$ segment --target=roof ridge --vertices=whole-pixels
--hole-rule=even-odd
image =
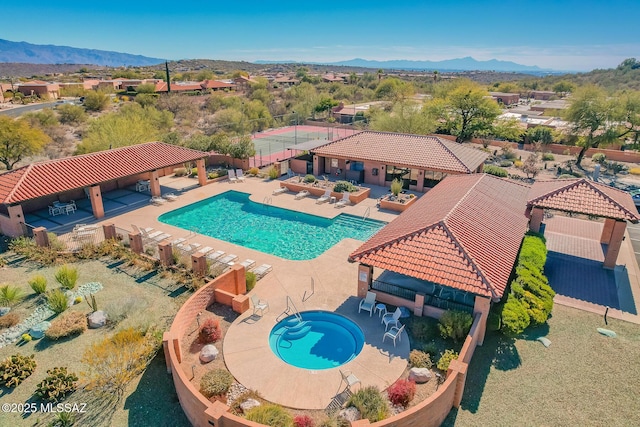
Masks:
[[[576,178],[574,179],[566,179],[567,184],[560,187],[554,190],[543,194],[535,198],[528,201],[529,204],[559,193],[573,186],[585,178]],[[548,180],[542,180],[539,182],[553,182],[555,181],[550,179]]]
[[[470,173],[472,172],[467,166],[464,162],[462,162],[458,155],[451,150],[445,142],[450,143],[452,142],[438,137],[436,136],[428,136],[432,138],[433,138],[447,151],[455,158],[458,163],[462,165],[462,167]]]
[[[442,220],[444,221],[448,219],[454,211],[456,211],[459,206],[468,196],[485,176],[488,176],[488,174],[477,174],[479,177],[467,190],[464,195],[460,197],[460,198],[444,217]],[[459,175],[465,177],[477,175],[475,173],[470,175]]]
[[[602,196],[610,202],[617,206],[620,209],[633,217],[637,216],[636,215],[636,214],[630,211],[624,206],[614,200],[600,189],[594,185],[593,186],[593,181],[591,181],[587,180],[583,178],[578,182],[584,182],[588,184],[591,188]]]
[[[20,170],[21,169],[25,169],[24,173],[20,177],[9,193],[7,195],[4,200],[10,200],[11,198],[20,187],[26,178],[26,177],[33,168],[35,166],[32,164],[30,164],[14,170],[9,172],[16,172]]]
[[[440,221],[440,222],[445,230],[450,239],[452,239],[458,247],[462,249],[463,257],[468,260],[472,267],[485,285],[487,289],[491,292],[493,298],[498,298],[497,294],[487,278],[486,274],[482,268],[476,263],[474,259],[469,253],[467,249],[463,243],[458,239],[454,232],[450,229],[446,223],[446,218]]]

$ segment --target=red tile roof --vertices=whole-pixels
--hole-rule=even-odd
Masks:
[[[215,80],[204,80],[201,84],[202,87],[208,89],[232,88],[233,88],[237,85],[233,84]]]
[[[77,156],[34,163],[0,175],[0,203],[7,204],[16,203],[35,198],[84,187],[112,180],[174,165],[197,160],[209,156],[203,152],[160,142],[146,143]]]
[[[365,131],[337,140],[312,151],[316,154],[327,157],[374,161],[384,164],[405,167],[409,167],[458,173],[473,173],[484,161],[488,155],[483,151],[433,136],[429,136],[383,132]]]
[[[532,186],[528,198],[528,205],[538,207],[565,211],[621,220],[636,222],[640,220],[637,209],[632,198],[629,193],[612,187],[582,178],[577,179],[537,180]]]
[[[449,176],[350,255],[350,260],[432,282],[496,299],[502,296],[506,287],[528,223],[525,213],[528,186],[483,174]]]

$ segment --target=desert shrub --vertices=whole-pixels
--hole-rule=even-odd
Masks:
[[[271,167],[268,171],[268,175],[270,179],[276,179],[278,178],[280,174],[278,169],[274,167]]]
[[[0,329],[7,328],[9,328],[19,323],[20,320],[18,314],[14,312],[10,312],[10,313],[0,317]]]
[[[438,361],[437,366],[438,369],[444,372],[446,372],[447,371],[452,360],[457,360],[459,355],[458,353],[451,349],[447,349],[442,355]]]
[[[315,425],[314,420],[308,415],[296,415],[293,419],[293,423],[294,427],[314,427]]]
[[[64,399],[66,395],[76,390],[76,381],[78,381],[78,377],[74,374],[68,372],[66,367],[55,367],[47,371],[48,376],[38,384],[35,393],[36,396],[45,401],[54,402],[58,402]]]
[[[218,341],[222,336],[222,332],[219,320],[215,318],[207,318],[204,322],[200,327],[199,332],[199,341],[202,343],[213,343]]]
[[[351,423],[344,418],[342,417],[337,416],[333,416],[333,417],[322,420],[318,426],[319,427],[350,427]]]
[[[416,382],[405,379],[399,379],[387,389],[387,393],[391,402],[395,405],[401,405],[406,408],[413,399],[416,391]]]
[[[606,155],[603,153],[595,153],[594,155],[593,153],[591,160],[595,163],[603,165],[606,161]]]
[[[86,317],[83,313],[76,311],[68,311],[52,321],[50,327],[46,330],[45,335],[48,338],[52,340],[56,340],[64,337],[81,334],[87,330],[87,321]]]
[[[502,330],[506,335],[513,336],[520,334],[530,325],[530,318],[525,306],[515,296],[510,294],[502,310],[501,317]]]
[[[36,275],[28,281],[29,284],[32,289],[35,293],[39,295],[44,293],[46,291],[47,281],[45,277],[41,275]]]
[[[505,158],[506,159],[515,159],[516,155],[514,150],[512,144],[508,142],[504,142],[501,146],[502,154]]]
[[[60,314],[68,308],[68,298],[66,294],[60,289],[56,289],[46,293],[46,299],[49,306],[56,314]]]
[[[78,296],[74,299],[74,304],[78,304],[82,302],[82,297]]]
[[[440,352],[439,351],[438,347],[435,342],[434,343],[433,341],[426,344],[422,347],[422,351],[428,354],[429,355],[431,360],[434,360],[436,355]]]
[[[23,333],[21,336],[21,340],[24,342],[29,342],[33,339],[29,333]]]
[[[518,263],[531,263],[537,268],[542,271],[546,262],[547,252],[546,246],[543,240],[535,236],[527,235],[524,238],[518,259]]]
[[[358,390],[358,391],[351,395],[346,404],[347,407],[352,406],[358,409],[362,417],[367,419],[371,422],[377,422],[387,417],[389,413],[389,409],[387,403],[375,386],[368,386]]]
[[[20,289],[16,286],[7,284],[7,285],[0,286],[0,306],[7,306],[11,307],[15,305],[22,299],[23,295]]]
[[[500,167],[492,165],[485,165],[483,168],[483,172],[489,174],[500,177],[506,177],[508,176],[508,172],[504,169]]]
[[[8,388],[16,387],[33,373],[37,365],[33,354],[29,356],[25,356],[17,354],[9,357],[0,363],[0,384]]]
[[[428,318],[424,317],[412,317],[409,327],[412,337],[419,341],[426,341],[432,338],[433,333],[433,329]]]
[[[70,427],[74,425],[76,421],[75,415],[71,412],[57,412],[53,420],[46,427]]]
[[[284,408],[276,404],[265,404],[251,409],[247,412],[246,417],[248,420],[273,427],[293,427],[293,418]]]
[[[522,168],[524,163],[522,163],[524,162],[520,160],[516,160],[513,162],[513,166],[517,168]]]
[[[410,366],[418,368],[432,368],[433,364],[429,353],[415,349],[410,352],[409,358]]]
[[[462,311],[448,310],[444,312],[439,321],[439,329],[443,338],[451,338],[455,343],[465,339],[473,322],[473,317],[468,313]]]
[[[255,176],[259,174],[259,169],[257,167],[253,167],[249,169],[248,174],[253,175]]]
[[[502,160],[499,165],[504,168],[510,167],[514,165],[514,162],[510,160]]]
[[[570,179],[575,178],[575,176],[571,174],[565,173],[564,173],[560,175],[559,174],[558,179]]]
[[[173,170],[174,176],[179,177],[186,176],[187,174],[187,168],[183,167],[179,167],[181,168],[176,168]]]
[[[316,178],[315,176],[311,174],[307,174],[304,178],[304,182],[307,183],[312,183],[316,182]]]
[[[246,289],[246,291],[249,292],[255,287],[257,281],[257,277],[255,273],[249,271],[245,273]]]
[[[198,168],[196,167],[192,168],[191,169],[190,175],[193,177],[197,177],[198,173]]]
[[[88,380],[87,389],[107,393],[116,393],[121,396],[129,382],[143,372],[160,347],[161,338],[153,328],[143,331],[132,328],[128,328],[119,331],[113,335],[91,345],[83,354],[82,362],[87,366],[83,376]]]
[[[333,188],[333,191],[336,192],[340,193],[345,192],[353,192],[357,191],[357,189],[354,185],[347,181],[337,181]]]
[[[392,182],[390,186],[390,190],[393,194],[393,195],[397,197],[401,192],[403,188],[403,182],[396,178]]]
[[[108,321],[111,325],[115,325],[121,322],[127,318],[133,313],[138,312],[143,312],[148,305],[147,301],[144,299],[136,297],[131,297],[124,301],[111,302],[104,307],[104,308]]]
[[[75,288],[77,282],[78,276],[78,271],[77,269],[66,264],[60,267],[59,267],[55,274],[55,278],[58,283],[63,287],[70,290]]]
[[[207,372],[200,380],[200,391],[204,396],[208,398],[225,394],[229,389],[233,383],[234,379],[230,372],[224,369],[215,369]]]
[[[634,167],[629,169],[629,173],[633,175],[640,175],[640,167]]]
[[[551,153],[543,153],[541,158],[543,162],[544,161],[554,161],[555,159],[554,155]]]

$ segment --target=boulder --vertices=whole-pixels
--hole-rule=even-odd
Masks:
[[[105,326],[107,319],[106,313],[101,310],[92,313],[87,316],[88,322],[88,327],[92,329],[99,328]]]
[[[206,363],[207,363],[215,359],[219,353],[218,349],[212,344],[208,344],[203,347],[200,353],[199,358],[201,362]]]
[[[416,367],[410,369],[408,379],[414,381],[419,384],[425,383],[429,381],[432,377],[431,371],[427,368],[414,368]]]
[[[51,326],[50,322],[46,321],[43,321],[35,325],[30,329],[29,334],[33,339],[41,339],[44,335],[45,331]]]
[[[350,422],[355,421],[361,419],[361,415],[358,409],[352,406],[339,410],[339,412],[338,417],[341,418]]]
[[[250,398],[240,404],[240,408],[242,409],[243,413],[245,413],[251,409],[255,407],[260,406],[260,402],[254,399]]]
[[[11,308],[9,307],[0,307],[0,316],[3,316],[7,314],[11,311]]]

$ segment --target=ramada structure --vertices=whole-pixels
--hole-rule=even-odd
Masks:
[[[133,185],[139,180],[148,180],[151,196],[160,196],[159,177],[172,172],[175,166],[194,162],[198,170],[198,178],[200,186],[206,184],[205,161],[209,154],[203,152],[160,142],[140,144],[83,155],[34,163],[5,173],[0,175],[0,233],[10,236],[24,235],[25,214],[40,209],[44,209],[55,201],[66,202],[86,197],[90,199],[93,215],[97,220],[105,216],[105,210],[101,193]]]
[[[380,186],[389,186],[394,179],[402,180],[404,187],[408,189],[423,192],[434,186],[448,175],[469,174],[481,171],[488,154],[480,150],[459,144],[439,137],[385,132],[363,131],[313,149],[313,174],[318,176],[327,174],[342,179],[352,179],[362,183]]]

